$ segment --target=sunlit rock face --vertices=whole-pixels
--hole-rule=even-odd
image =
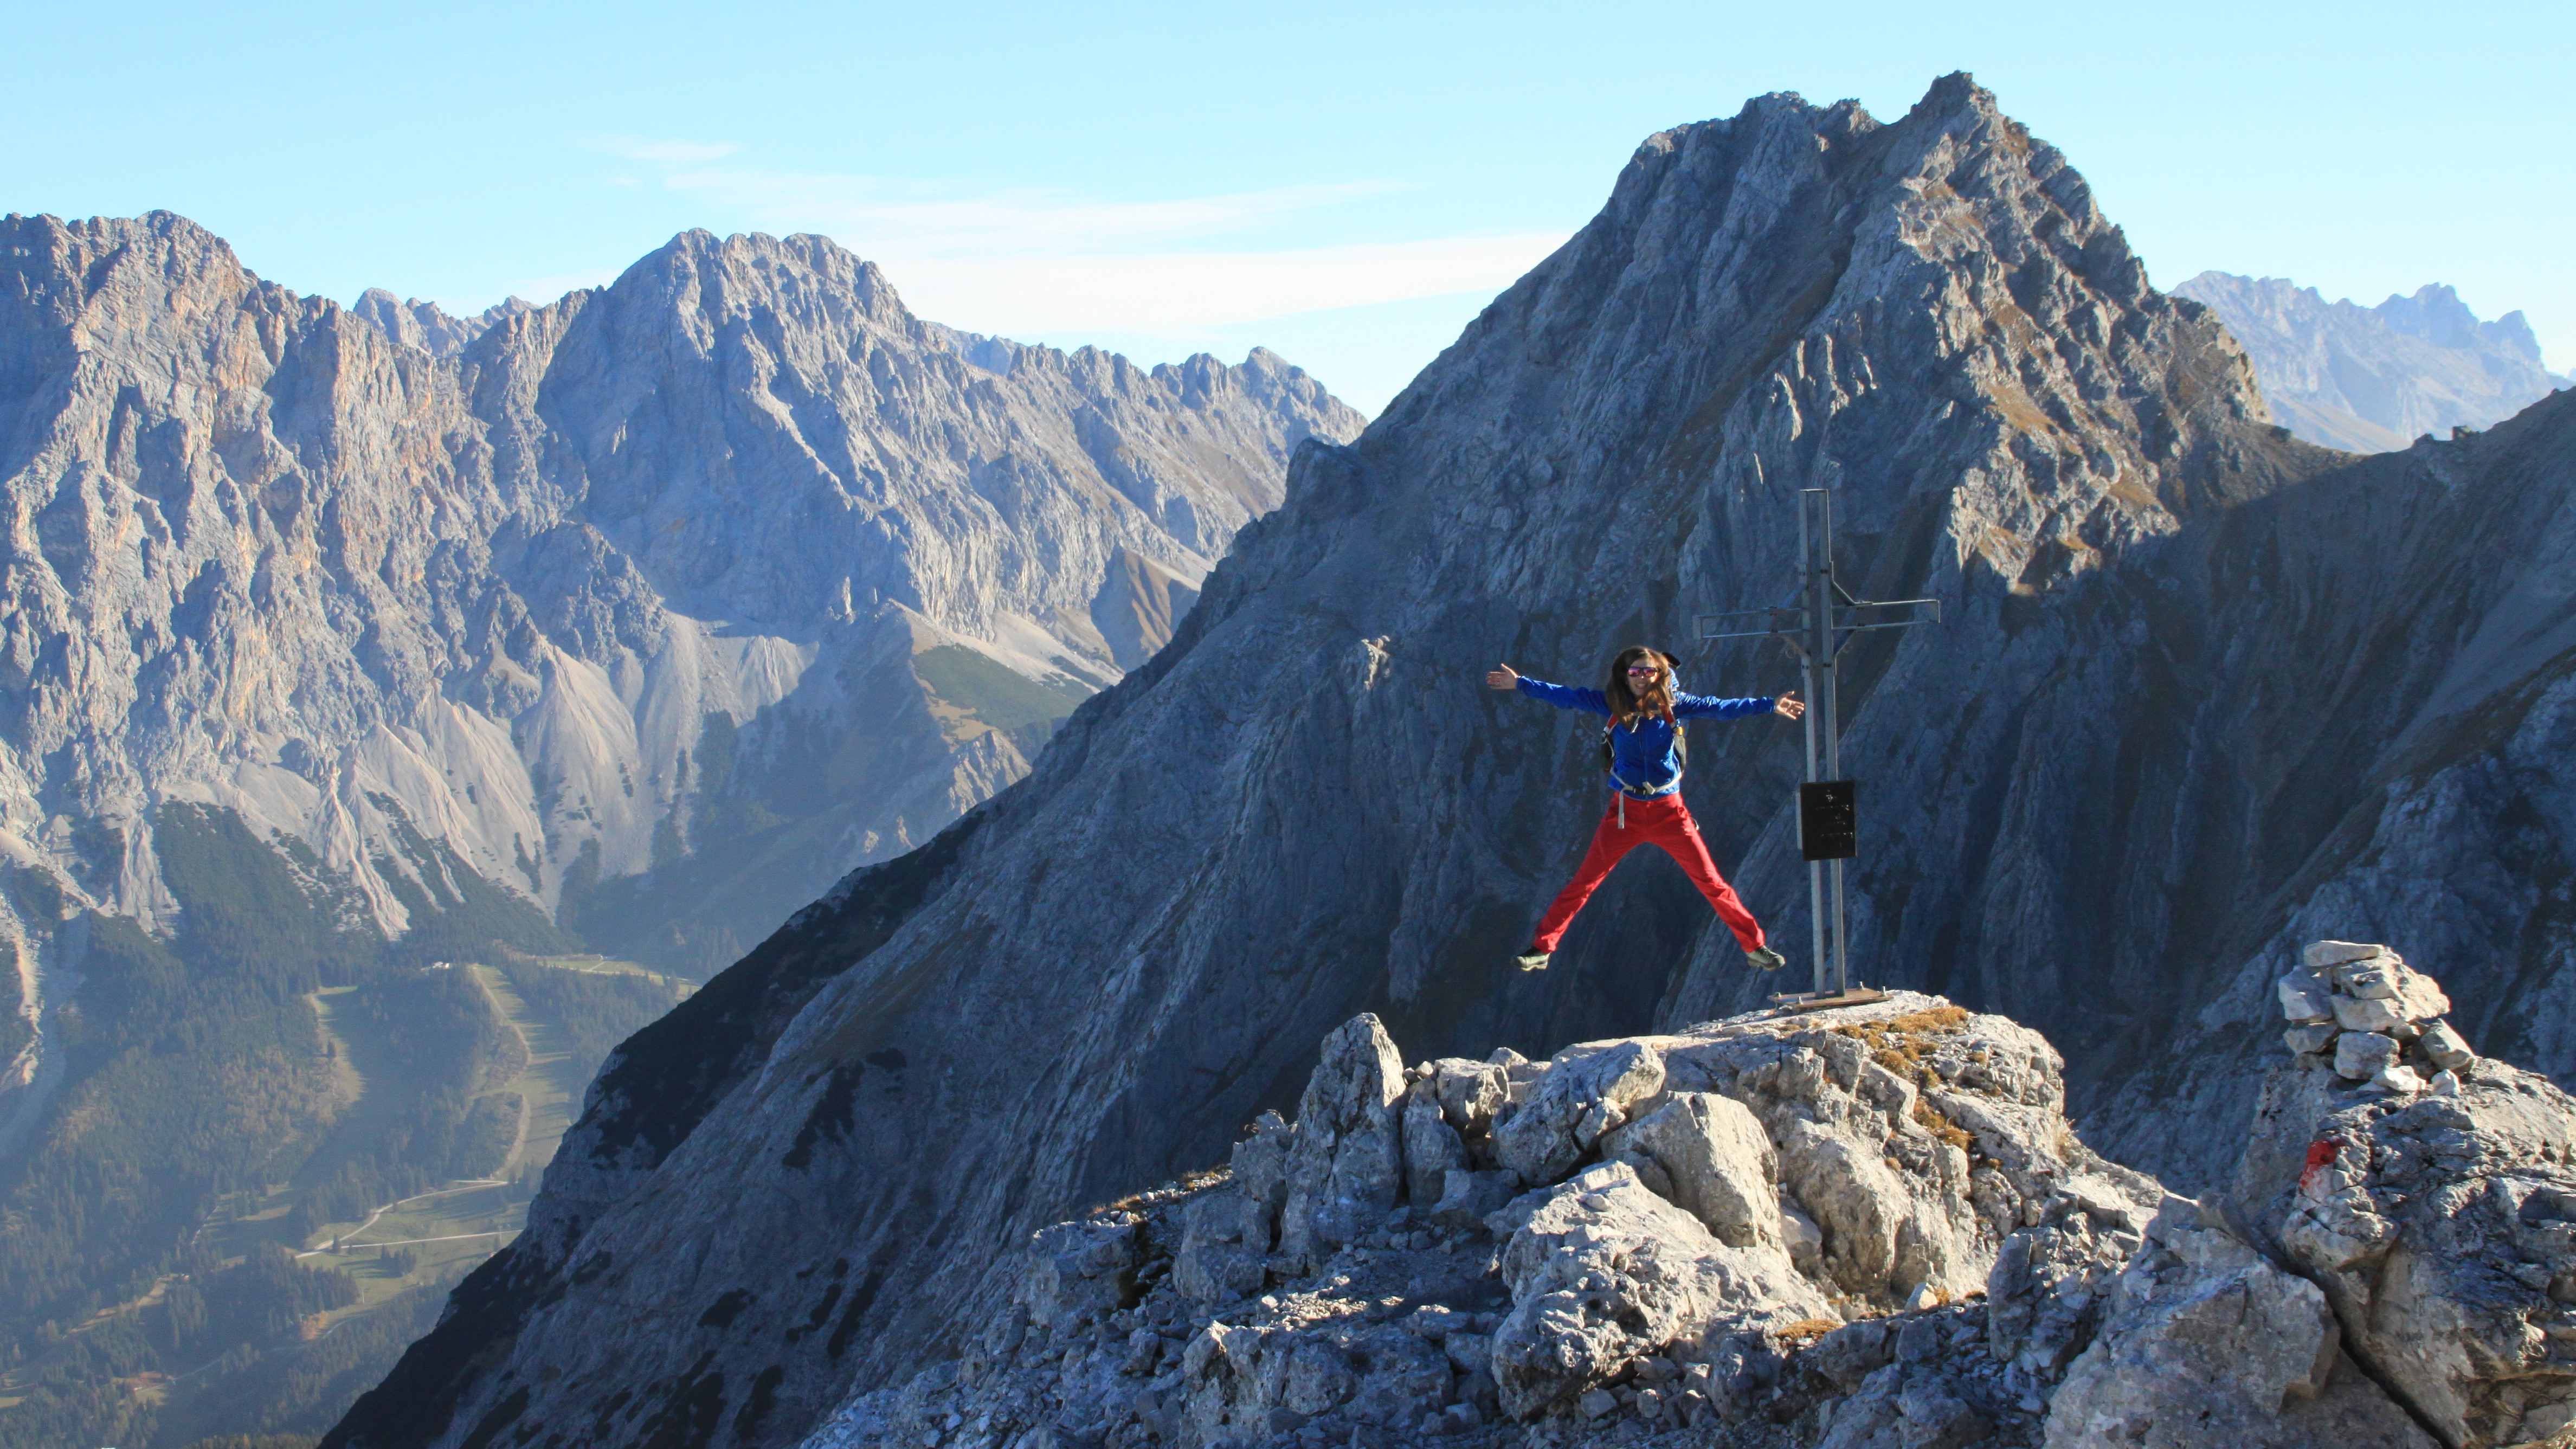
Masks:
[[[352,879],[384,931],[410,925],[409,882],[449,866],[406,833],[628,950],[692,969],[720,967],[850,866],[901,853],[1012,779],[1072,705],[1152,654],[1236,529],[1280,500],[1288,456],[1303,439],[1347,440],[1362,420],[1275,356],[1154,368],[960,334],[912,316],[878,269],[818,237],[680,235],[609,286],[460,319],[372,292],[352,311],[262,282],[201,227],[161,212],[139,219],[0,223],[0,481],[11,526],[0,557],[0,850],[59,871],[103,907],[153,920],[166,911],[149,822],[159,800],[201,800],[304,842],[321,868]],[[619,893],[617,882],[660,869],[655,890]]]
[[[2448,437],[2455,426],[2482,430],[2569,385],[2569,379],[2547,372],[2539,340],[2520,310],[2491,321],[2480,320],[2448,285],[2426,285],[2410,296],[2394,295],[2368,309],[2348,300],[2327,303],[2318,291],[2281,278],[2251,278],[2210,270],[2181,283],[2173,293],[2210,305],[2249,352],[2274,416],[2305,440],[2365,454],[2401,449],[2420,436]]]

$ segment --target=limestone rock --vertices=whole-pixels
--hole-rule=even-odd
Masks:
[[[1289,1152],[1278,1251],[1295,1261],[1310,1262],[1355,1239],[1401,1199],[1404,1189],[1401,1106],[1406,1086],[1403,1065],[1392,1041],[1374,1014],[1362,1014],[1325,1038],[1321,1059],[1304,1091]]]
[[[2254,1199],[2266,1228],[2325,1290],[2349,1344],[2372,1358],[2406,1396],[2457,1442],[2502,1445],[2545,1439],[2576,1420],[2576,1240],[2576,1102],[2543,1078],[2490,1060],[2479,1062],[2454,1093],[2333,1101],[2306,1129],[2314,1146],[2298,1176]]]
[[[2381,958],[2390,954],[2386,946],[2374,943],[2359,943],[2327,939],[2311,942],[2301,950],[2301,964],[2308,968],[2330,968],[2347,963]]]
[[[2333,1012],[2329,987],[2303,972],[2281,978],[2277,990],[2284,1016],[2293,1023],[2302,1024],[2330,1020]]]
[[[1193,1202],[1184,1216],[1184,1237],[1172,1267],[1173,1284],[1183,1295],[1203,1303],[1228,1303],[1256,1293],[1267,1281],[1268,1243],[1249,1239],[1245,1231],[1246,1205],[1240,1195],[1227,1191],[1209,1194]]]
[[[1782,1245],[1777,1156],[1760,1123],[1747,1107],[1721,1095],[1694,1092],[1673,1094],[1654,1112],[1607,1135],[1600,1145],[1606,1158],[1638,1154],[1660,1168],[1670,1188],[1657,1191],[1698,1218],[1718,1240],[1734,1246]]]
[[[1506,1069],[1503,1064],[1459,1058],[1443,1058],[1429,1062],[1429,1078],[1445,1120],[1464,1140],[1473,1141],[1489,1133],[1495,1114],[1507,1099]]]
[[[1435,1098],[1417,1095],[1407,1098],[1403,1108],[1402,1147],[1407,1200],[1427,1208],[1444,1200],[1449,1173],[1469,1168],[1468,1152],[1457,1131],[1445,1122],[1443,1108]]]
[[[1734,1249],[1712,1237],[1696,1218],[1645,1189],[1628,1164],[1610,1161],[1555,1186],[1505,1246],[1501,1265],[1516,1305],[1494,1337],[1494,1367],[1506,1412],[1524,1419],[1575,1400],[1686,1333],[1738,1330],[1813,1318],[1830,1311],[1824,1296],[1797,1273],[1779,1247]]]
[[[1878,1006],[1742,1024],[1662,1047],[1672,1093],[1712,1092],[1746,1105],[1774,1146],[1785,1199],[1820,1229],[1820,1271],[1842,1290],[1891,1307],[1927,1285],[1948,1299],[1982,1290],[2006,1237],[2066,1206],[2063,1184],[2091,1176],[2105,1181],[2104,1195],[2151,1211],[2162,1190],[2149,1179],[2102,1162],[2065,1131],[2061,1065],[2046,1040],[2002,1018],[1975,1015],[1918,993],[1902,993]]]
[[[2477,1060],[2476,1055],[2456,1031],[2445,1022],[2437,1020],[2428,1024],[2421,1039],[2422,1053],[2438,1071],[2455,1071]]]
[[[1032,1241],[1033,1268],[1024,1281],[1023,1299],[1032,1320],[1056,1332],[1067,1332],[1105,1320],[1131,1298],[1140,1245],[1133,1222],[1112,1220],[1060,1223],[1041,1231]]]
[[[1561,1179],[1588,1155],[1606,1130],[1625,1121],[1629,1109],[1660,1092],[1664,1082],[1664,1064],[1653,1046],[1629,1040],[1595,1050],[1572,1048],[1555,1059],[1527,1098],[1494,1130],[1497,1158],[1527,1182],[1541,1184]]]
[[[1998,1359],[2035,1376],[2053,1377],[2091,1344],[2115,1279],[2144,1243],[2143,1235],[2126,1222],[2101,1221],[2069,1204],[2005,1240],[1986,1283],[1986,1331],[1991,1353]]]
[[[2295,1026],[2286,1030],[2283,1035],[2284,1044],[2293,1054],[2310,1054],[2321,1053],[2334,1044],[2339,1030],[2332,1022],[2322,1024]]]
[[[2333,1011],[2338,1026],[2346,1033],[2384,1032],[2404,1024],[2407,1019],[2395,1001],[2384,999],[2370,999],[2339,995],[2333,999]]]
[[[2358,1081],[2368,1080],[2387,1067],[2397,1063],[2402,1048],[2394,1039],[2365,1029],[2351,1029],[2335,1039],[2334,1071],[2345,1078]]]
[[[2047,1449],[2201,1449],[2222,1444],[2243,1449],[2369,1449],[2430,1444],[2402,1411],[2358,1375],[2336,1372],[2341,1332],[2324,1296],[2313,1284],[2279,1270],[2223,1231],[2202,1226],[2198,1206],[2176,1198],[2150,1227],[2150,1245],[2118,1276],[2101,1333],[2068,1370],[2049,1407]]]

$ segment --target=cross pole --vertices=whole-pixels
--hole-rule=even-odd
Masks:
[[[1803,1011],[1886,999],[1886,993],[1849,983],[1844,861],[1857,855],[1855,783],[1842,777],[1839,756],[1838,681],[1840,653],[1858,633],[1941,622],[1941,601],[1931,598],[1873,602],[1855,599],[1839,582],[1834,568],[1831,494],[1818,487],[1800,491],[1801,575],[1790,602],[1775,608],[1699,616],[1700,638],[1711,641],[1744,638],[1776,638],[1800,654],[1809,707],[1805,714],[1806,783],[1800,790],[1800,844],[1810,870],[1813,990],[1776,995],[1771,999],[1784,1010]],[[1827,992],[1829,941],[1834,991]],[[1905,617],[1880,617],[1880,611],[1909,610]],[[1758,618],[1762,627],[1740,627]]]

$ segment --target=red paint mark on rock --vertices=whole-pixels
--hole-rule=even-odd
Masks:
[[[2342,1138],[2329,1137],[2313,1140],[2307,1150],[2304,1167],[2299,1178],[2299,1186],[2302,1192],[2312,1197],[2318,1194],[2324,1171],[2336,1162],[2340,1150],[2345,1144]]]

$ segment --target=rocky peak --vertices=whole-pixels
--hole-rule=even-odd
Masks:
[[[451,317],[433,302],[419,300],[397,301],[392,293],[380,288],[370,288],[349,308],[352,314],[376,326],[390,340],[443,358],[454,356],[500,322],[535,310],[535,305],[513,296],[469,318]]]
[[[959,358],[946,332],[914,319],[876,268],[823,239],[681,235],[609,287],[462,320],[373,293],[352,312],[260,282],[202,227],[162,212],[130,221],[9,220],[10,311],[0,315],[0,406],[18,551],[0,702],[16,784],[0,808],[21,860],[49,857],[107,908],[150,916],[161,906],[147,818],[162,797],[202,798],[304,842],[356,883],[387,930],[410,919],[379,861],[408,859],[397,816],[487,879],[551,906],[586,851],[605,879],[635,874],[699,832],[694,761],[710,715],[742,727],[784,707],[832,736],[849,725],[835,690],[922,695],[904,660],[943,646],[985,658],[948,671],[952,726],[874,732],[897,755],[802,889],[926,834],[1027,765],[1001,735],[1037,707],[990,700],[1098,687],[1120,671],[1090,616],[1118,557],[1136,557],[1187,591],[1236,528],[1278,499],[1288,451],[1309,436],[1349,437],[1360,422],[1302,374],[1265,356],[1246,387],[1212,361],[1196,381],[1030,348],[1000,378]],[[130,858],[101,875],[57,838],[83,820],[121,832]],[[725,928],[739,942],[795,903],[790,895]],[[1138,660],[1169,633],[1164,619],[1123,649]]]
[[[2210,271],[2176,286],[2173,295],[2206,303],[2218,313],[2252,356],[2266,396],[2283,421],[2301,436],[2325,445],[2369,453],[2402,448],[2414,437],[2489,427],[2566,385],[2568,380],[2543,370],[2540,344],[2520,311],[2491,322],[2479,320],[2448,285],[2434,284],[2366,309],[2348,300],[2328,304],[2317,291],[2280,278],[2251,278]]]
[[[807,1449],[997,1449],[1011,1445],[1533,1446],[1612,1441],[1740,1449],[1959,1446],[2382,1449],[2541,1443],[2576,1416],[2557,1333],[2571,1269],[2563,1163],[2576,1101],[2503,1063],[2461,1057],[2432,1088],[2336,1072],[2297,1038],[2253,1124],[2237,1196],[2189,1200],[2087,1150],[2064,1117],[2056,1054],[2035,1032],[1931,998],[1903,994],[1877,1007],[1739,1017],[1673,1034],[1579,1044],[1538,1063],[1510,1051],[1406,1066],[1378,1019],[1363,1015],[1327,1036],[1294,1123],[1268,1117],[1235,1147],[1230,1168],[1140,1194],[1031,1238],[1012,1294],[953,1359],[847,1402],[803,1441]],[[2441,988],[2382,948],[2326,940],[2281,982],[2285,1010],[2313,1016],[2304,993],[2332,981],[2338,1000],[2438,1005]]]

